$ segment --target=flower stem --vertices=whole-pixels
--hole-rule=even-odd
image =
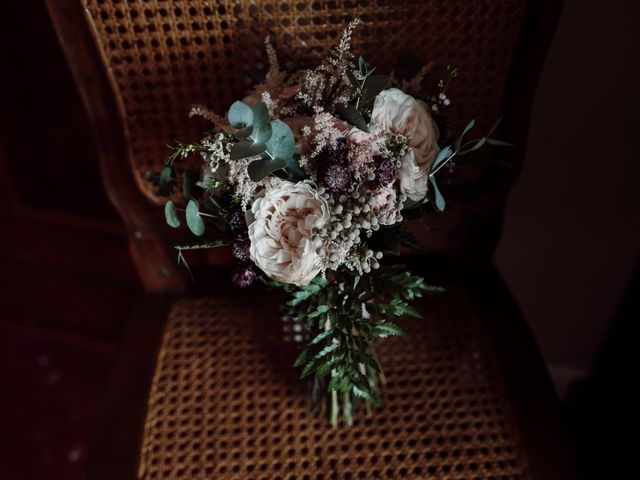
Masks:
[[[337,391],[333,390],[331,392],[330,421],[330,425],[335,428],[337,427],[338,416],[338,412],[339,408],[338,403]]]

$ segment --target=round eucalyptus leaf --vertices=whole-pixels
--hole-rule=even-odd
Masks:
[[[205,230],[205,226],[199,211],[199,207],[197,201],[192,199],[188,203],[186,209],[186,217],[187,225],[192,233],[197,236],[203,235]]]
[[[229,110],[228,115],[229,121],[232,126],[236,128],[243,128],[252,125],[254,116],[252,108],[240,101],[235,101],[231,106]]]
[[[168,225],[174,228],[178,228],[182,223],[178,217],[175,205],[172,200],[168,200],[165,204],[164,210],[166,222]]]
[[[166,166],[162,171],[160,175],[159,181],[158,190],[159,195],[164,196],[170,196],[171,192],[173,180],[173,168],[170,166]]]
[[[263,159],[257,160],[249,164],[247,169],[250,179],[256,183],[275,171],[283,168],[287,165],[286,161],[281,159]]]
[[[234,144],[230,152],[230,160],[239,160],[245,158],[254,156],[259,155],[266,150],[266,145],[262,143],[249,141],[250,140],[243,140]]]
[[[238,130],[234,133],[234,137],[238,140],[243,140],[248,138],[251,134],[253,130],[253,126],[247,126],[249,127],[242,128]]]
[[[268,141],[272,135],[271,123],[268,110],[266,104],[263,102],[259,102],[250,107],[253,114],[253,123],[252,121],[253,130],[251,134],[252,139],[256,142],[264,143]]]
[[[293,133],[288,125],[280,120],[273,120],[271,123],[272,134],[270,139],[266,143],[267,151],[273,159],[279,159],[288,162],[293,156],[296,153],[295,140]]]

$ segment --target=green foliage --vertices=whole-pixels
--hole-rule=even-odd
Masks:
[[[228,112],[228,118],[231,125],[236,128],[241,129],[247,127],[251,127],[253,124],[253,110],[246,104],[241,101],[235,101],[231,106]]]
[[[170,196],[174,185],[176,181],[174,172],[172,166],[166,166],[162,171],[159,178],[158,189],[158,194],[161,196],[166,197]]]
[[[198,202],[192,199],[188,203],[186,209],[186,217],[187,225],[190,230],[193,234],[197,236],[201,236],[204,234],[205,228],[204,222],[200,214]]]
[[[352,73],[350,80],[356,89],[356,101],[355,108],[364,115],[368,115],[373,107],[376,96],[389,85],[390,79],[387,75],[373,74],[376,68],[371,68],[362,57],[359,57],[358,64],[359,76],[362,80],[358,81]]]
[[[434,174],[430,174],[428,178],[433,190],[435,200],[435,204],[436,208],[439,212],[443,212],[445,208],[446,204],[445,200],[437,184]]]
[[[178,265],[181,265],[185,267],[191,278],[193,281],[193,276],[190,268],[182,251],[191,250],[204,249],[208,249],[220,247],[229,245],[229,242],[225,241],[217,240],[209,241],[192,243],[188,243],[178,244],[173,247],[178,251]]]
[[[496,146],[511,146],[511,144],[490,138],[490,136],[498,126],[500,119],[495,123],[486,135],[478,139],[468,141],[464,142],[464,138],[475,126],[475,119],[472,119],[465,127],[459,137],[455,140],[453,144],[442,149],[435,159],[428,177],[431,186],[432,198],[432,203],[438,212],[443,212],[445,208],[446,204],[444,197],[441,192],[436,180],[436,175],[439,170],[456,157],[464,156],[477,150],[488,144]],[[429,203],[429,199],[425,197],[425,199],[407,207],[410,209],[417,209]]]
[[[271,127],[272,133],[270,138],[266,142],[267,151],[270,157],[274,160],[282,160],[286,162],[293,157],[296,152],[295,139],[293,134],[289,126],[281,120],[276,119],[271,122]]]
[[[259,155],[266,151],[266,147],[265,143],[269,140],[272,134],[271,125],[267,108],[263,101],[250,106],[240,101],[237,101],[233,103],[228,112],[228,117],[232,126],[239,129],[233,136],[240,141],[232,145],[229,157],[233,160],[238,160]]]
[[[181,224],[180,218],[179,220],[174,202],[170,200],[165,203],[164,211],[165,213],[165,218],[168,225],[174,228],[178,228]]]
[[[252,124],[253,130],[250,136],[255,142],[265,143],[272,137],[272,129],[268,110],[266,104],[263,102],[259,102],[251,106],[253,113],[253,122]]]
[[[202,145],[198,143],[190,144],[184,144],[180,142],[176,142],[176,146],[170,146],[172,153],[167,157],[165,161],[165,165],[172,167],[177,160],[182,160],[194,153],[201,151],[205,149]]]
[[[194,199],[200,196],[202,192],[202,190],[198,185],[200,174],[197,170],[188,169],[183,171],[182,180],[182,185],[183,195],[186,200]]]
[[[188,243],[178,244],[173,247],[179,251],[187,250],[208,249],[220,247],[229,245],[229,241],[217,240],[209,241],[192,243]]]
[[[447,146],[441,150],[434,161],[433,166],[432,164],[432,169],[435,169],[440,166],[440,164],[449,160],[449,158],[453,153],[451,146]]]
[[[338,113],[342,116],[343,119],[365,132],[369,132],[368,125],[361,112],[355,106],[351,105],[338,105],[337,108]]]
[[[373,327],[372,333],[375,337],[382,338],[386,338],[390,336],[405,336],[405,333],[396,325],[390,322],[380,321]]]
[[[239,129],[233,135],[238,142],[232,145],[230,155],[231,160],[237,160],[262,155],[262,159],[253,161],[248,167],[248,173],[252,181],[257,182],[278,170],[286,169],[290,175],[300,177],[302,173],[297,161],[297,152],[294,135],[288,125],[280,120],[270,120],[267,105],[263,102],[258,102],[250,107],[242,102],[235,102],[229,110],[228,115],[231,125]]]
[[[230,152],[230,156],[231,160],[238,160],[250,157],[259,155],[266,151],[266,144],[259,142],[255,142],[251,140],[251,135],[248,140],[242,140],[234,144],[233,145]]]
[[[363,131],[368,132],[368,119],[376,97],[380,92],[386,88],[390,81],[389,77],[385,75],[373,75],[374,69],[370,69],[362,57],[359,57],[357,69],[351,70],[347,70],[346,74],[352,86],[355,90],[355,104],[340,104],[336,106],[337,113],[346,121]]]
[[[248,165],[247,171],[249,176],[252,181],[257,182],[279,169],[285,168],[287,164],[285,160],[267,158],[254,161]]]
[[[233,137],[238,140],[244,140],[248,138],[251,134],[253,130],[253,129],[254,128],[252,126],[241,128],[234,133]]]
[[[354,275],[348,272],[336,272],[336,277],[330,282],[326,279],[318,277],[308,285],[289,289],[291,296],[284,306],[284,313],[291,316],[306,329],[310,340],[298,356],[294,365],[301,368],[301,378],[312,377],[316,383],[324,385],[330,394],[336,393],[343,403],[343,412],[348,423],[351,416],[351,407],[363,401],[368,405],[380,405],[379,380],[383,374],[376,351],[374,340],[387,338],[391,336],[404,336],[402,329],[388,319],[395,317],[411,316],[420,318],[420,314],[408,303],[427,292],[435,292],[441,289],[427,285],[422,278],[409,272],[403,266],[382,268],[364,276]],[[274,286],[283,286],[276,282]]]

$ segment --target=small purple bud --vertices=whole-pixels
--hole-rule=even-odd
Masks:
[[[256,272],[250,265],[246,264],[239,264],[234,270],[232,274],[232,283],[237,286],[241,288],[246,288],[252,285],[255,280],[257,276]]]
[[[234,238],[232,245],[232,253],[235,258],[241,262],[245,263],[250,261],[250,238],[246,235],[239,235]]]
[[[237,233],[246,232],[247,228],[244,211],[243,213],[240,209],[232,211],[228,218],[228,221],[233,232]]]

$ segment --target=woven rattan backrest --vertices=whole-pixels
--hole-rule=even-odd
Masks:
[[[455,101],[450,120],[454,132],[477,113],[479,122],[487,127],[500,116],[507,78],[526,2],[522,0],[253,0],[168,1],[164,0],[86,0],[84,4],[91,28],[109,74],[128,138],[130,160],[138,183],[145,193],[152,194],[142,177],[147,170],[157,166],[167,153],[167,145],[177,140],[194,140],[204,127],[186,116],[190,104],[201,103],[222,114],[234,100],[242,97],[251,85],[263,78],[267,68],[263,45],[265,35],[270,35],[283,65],[290,68],[314,63],[333,45],[344,26],[356,16],[366,20],[354,37],[354,49],[382,71],[394,69],[400,56],[412,57],[414,66],[430,62],[443,68],[449,64],[459,68],[460,75],[450,95]]]

